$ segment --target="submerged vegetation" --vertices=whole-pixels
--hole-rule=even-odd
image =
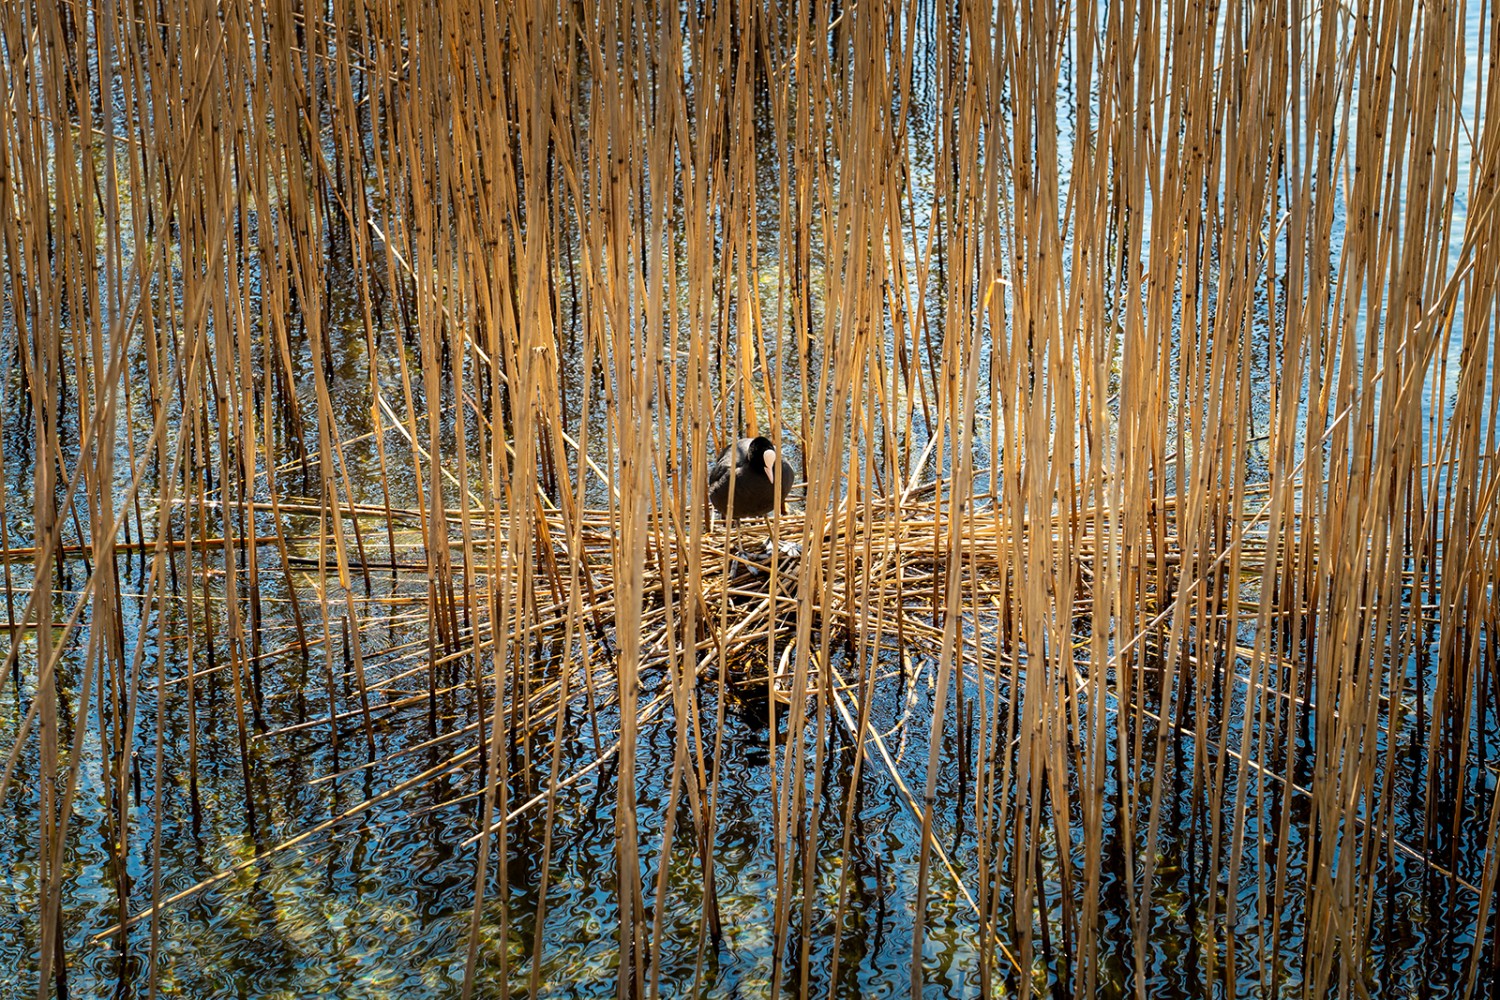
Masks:
[[[1497,320],[1500,22],[1489,2],[1050,4],[393,2],[23,0],[0,5],[0,352],[0,526],[6,657],[0,688],[0,978],[5,996],[564,995],[1481,996],[1500,988],[1500,737]],[[788,511],[766,522],[709,520],[707,470],[735,440],[761,434],[801,472]]]

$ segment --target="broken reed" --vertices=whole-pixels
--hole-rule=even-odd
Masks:
[[[190,792],[197,823],[198,703],[209,684],[231,693],[249,829],[261,823],[252,786],[269,670],[323,668],[330,745],[380,771],[371,716],[388,680],[370,680],[358,631],[381,559],[416,567],[425,644],[377,664],[425,684],[428,729],[465,745],[443,767],[485,774],[464,993],[474,988],[481,922],[532,936],[529,969],[498,953],[498,981],[540,987],[553,826],[568,702],[619,706],[617,740],[593,739],[615,762],[617,869],[640,870],[634,753],[643,728],[675,719],[670,799],[688,802],[705,895],[697,964],[719,936],[712,890],[722,719],[700,719],[696,685],[725,683],[725,644],[753,642],[790,671],[785,738],[771,726],[777,885],[773,986],[809,982],[821,953],[837,983],[848,870],[829,925],[814,914],[825,756],[840,724],[864,747],[852,766],[880,779],[868,708],[891,639],[932,646],[936,692],[925,778],[912,953],[921,955],[929,894],[954,874],[933,833],[943,734],[961,728],[978,862],[958,886],[972,906],[981,989],[1032,991],[1044,973],[1088,997],[1124,962],[1145,997],[1166,810],[1185,787],[1192,807],[1170,849],[1200,881],[1201,981],[1354,996],[1372,982],[1373,921],[1401,859],[1479,913],[1465,988],[1494,976],[1498,806],[1484,800],[1500,700],[1495,654],[1495,223],[1494,16],[1484,6],[1479,53],[1466,50],[1466,5],[1264,3],[1058,6],[506,4],[79,3],[0,8],[0,195],[11,377],[3,476],[9,685],[29,685],[0,791],[37,775],[38,996],[62,989],[64,859],[87,719],[98,718],[123,952],[134,920],[150,918],[149,989],[157,989],[165,691],[186,687]],[[726,443],[753,430],[800,454],[808,515],[777,524],[805,553],[767,583],[796,610],[789,636],[764,602],[746,625],[728,599],[731,553],[708,533],[697,485]],[[619,884],[620,995],[658,994],[667,874]],[[511,818],[545,809],[540,903],[531,927],[511,928],[505,857]],[[1101,951],[1101,880],[1109,851],[1123,851],[1130,955]],[[290,523],[314,511],[318,541],[312,581],[268,611],[259,584],[303,560]],[[125,641],[119,564],[150,558],[143,626]],[[436,698],[459,684],[490,705],[475,725],[441,731]],[[1424,798],[1421,840],[1398,837],[1393,816],[1410,782]],[[1423,765],[1398,785],[1398,729],[1417,714]],[[185,606],[187,668],[173,661],[161,623],[175,600]],[[533,668],[558,629],[576,658],[550,679]],[[72,551],[88,547],[81,595],[52,595]],[[1293,832],[1312,847],[1305,873],[1273,862]],[[643,664],[669,678],[662,700],[633,698]],[[1480,857],[1459,827],[1471,810],[1490,811]],[[146,837],[151,885],[131,886],[126,860]],[[379,480],[351,472],[350,446],[370,443]],[[64,725],[56,672],[67,659],[76,711]],[[835,684],[833,620],[854,643]],[[933,567],[914,602],[904,569],[918,559]],[[853,795],[841,803],[842,857],[855,833]],[[412,787],[403,781],[339,813],[349,815]],[[150,799],[150,828],[131,828],[131,804]],[[513,766],[539,791],[512,802]],[[296,640],[265,648],[273,615]],[[660,858],[681,833],[667,807]],[[131,780],[148,756],[156,788]]]

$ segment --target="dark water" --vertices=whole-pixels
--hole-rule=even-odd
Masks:
[[[425,704],[381,719],[376,734],[377,769],[326,778],[364,761],[359,720],[341,724],[337,752],[324,725],[256,743],[252,792],[258,822],[249,825],[230,698],[222,682],[199,692],[201,824],[195,826],[187,787],[186,705],[180,685],[160,704],[149,686],[142,690],[137,802],[128,866],[136,908],[149,896],[151,826],[160,791],[163,897],[243,862],[252,863],[225,881],[163,911],[160,928],[162,989],[170,995],[199,997],[452,996],[461,982],[476,850],[460,845],[478,829],[474,799],[442,805],[480,786],[472,758],[301,843],[253,862],[256,854],[472,747],[472,735],[419,750],[428,733]],[[839,816],[850,793],[853,748],[835,731],[825,772],[813,970],[826,977],[839,873],[852,879],[837,996],[906,994],[920,825],[881,765],[866,764],[849,853],[841,857]],[[699,990],[714,996],[764,996],[770,985],[775,884],[768,725],[764,704],[732,699],[721,733],[716,881],[726,934],[704,957]],[[616,987],[613,771],[607,766],[558,795],[541,976],[548,996],[608,996]],[[1459,996],[1476,912],[1472,892],[1429,884],[1423,866],[1397,853],[1376,875],[1392,885],[1377,909],[1374,960],[1383,996]],[[89,936],[115,921],[117,902],[95,735],[88,735],[69,858],[73,877],[65,894],[72,986],[78,996],[109,996],[121,977],[141,988],[150,935],[143,925],[131,933],[127,955]],[[1180,787],[1165,810],[1157,877],[1150,996],[1199,997],[1206,955],[1195,909],[1204,906],[1204,844],[1192,842],[1190,792]],[[508,863],[512,936],[500,940],[498,907],[490,903],[481,937],[481,995],[494,995],[501,947],[524,977],[531,952],[542,847],[542,810],[532,810],[511,827]],[[35,784],[25,779],[3,813],[6,904],[0,937],[6,968],[35,968],[35,921],[23,903],[34,896]],[[903,682],[898,663],[883,663],[873,716],[908,787],[921,787],[935,663],[916,658],[917,675]],[[692,989],[701,907],[691,818],[680,802],[661,951],[663,988],[672,996]],[[930,996],[973,996],[978,989],[975,921],[962,897],[938,874],[923,957]],[[1285,868],[1294,888],[1308,859],[1295,820],[1288,841],[1276,841],[1277,788],[1252,795],[1239,901],[1241,954],[1254,953],[1257,868]],[[265,720],[272,729],[327,716],[324,654],[312,652],[304,688],[297,656],[272,658],[265,671]],[[960,774],[961,734],[949,726],[934,831],[962,873],[975,871],[972,775]],[[653,887],[674,738],[671,721],[649,728],[638,751],[642,873]],[[1126,995],[1130,938],[1119,843],[1105,852],[1103,954],[1117,956],[1104,996]],[[389,628],[378,622],[361,630],[372,683],[414,664],[380,651],[421,631],[398,621]],[[1411,716],[1397,729],[1398,759],[1412,768],[1397,784],[1420,782],[1421,734]],[[589,727],[577,725],[559,748],[564,776],[595,758]],[[441,730],[473,720],[471,696],[440,697]],[[1282,940],[1286,995],[1297,993],[1301,941]],[[1470,814],[1461,826],[1470,859],[1482,852],[1485,816]],[[1397,810],[1400,839],[1420,842],[1422,809]],[[339,651],[333,659],[339,708],[355,704]],[[149,730],[160,712],[165,736],[159,774]],[[716,684],[698,691],[706,720],[716,715]],[[181,643],[167,642],[171,677],[186,663]],[[266,629],[267,648],[292,639],[285,626]],[[828,982],[797,983],[785,987],[824,995]],[[1252,989],[1261,970],[1246,963],[1239,979]],[[168,634],[188,628],[180,610],[167,620]],[[1283,917],[1295,916],[1303,901],[1293,890]],[[1045,888],[1055,907],[1061,887],[1054,873]],[[607,740],[617,721],[607,712],[598,720]],[[551,755],[551,739],[537,738],[533,753]],[[4,714],[13,727],[17,700],[8,694]],[[516,781],[512,796],[528,797],[536,787]],[[1173,750],[1191,760],[1191,740],[1180,739]],[[971,704],[978,691],[971,676],[963,692]],[[664,682],[651,674],[648,695]]]

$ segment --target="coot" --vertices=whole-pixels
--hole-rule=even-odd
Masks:
[[[780,476],[779,495],[774,479],[778,456],[771,441],[762,436],[740,440],[710,468],[708,478],[709,500],[719,513],[733,520],[778,512],[792,487],[794,475],[790,465],[784,458],[779,461]],[[729,509],[731,484],[733,482],[733,508]]]

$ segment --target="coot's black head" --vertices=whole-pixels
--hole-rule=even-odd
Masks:
[[[750,441],[745,457],[745,465],[747,469],[762,472],[768,480],[774,480],[774,473],[777,457],[772,440],[762,436],[757,436]]]

